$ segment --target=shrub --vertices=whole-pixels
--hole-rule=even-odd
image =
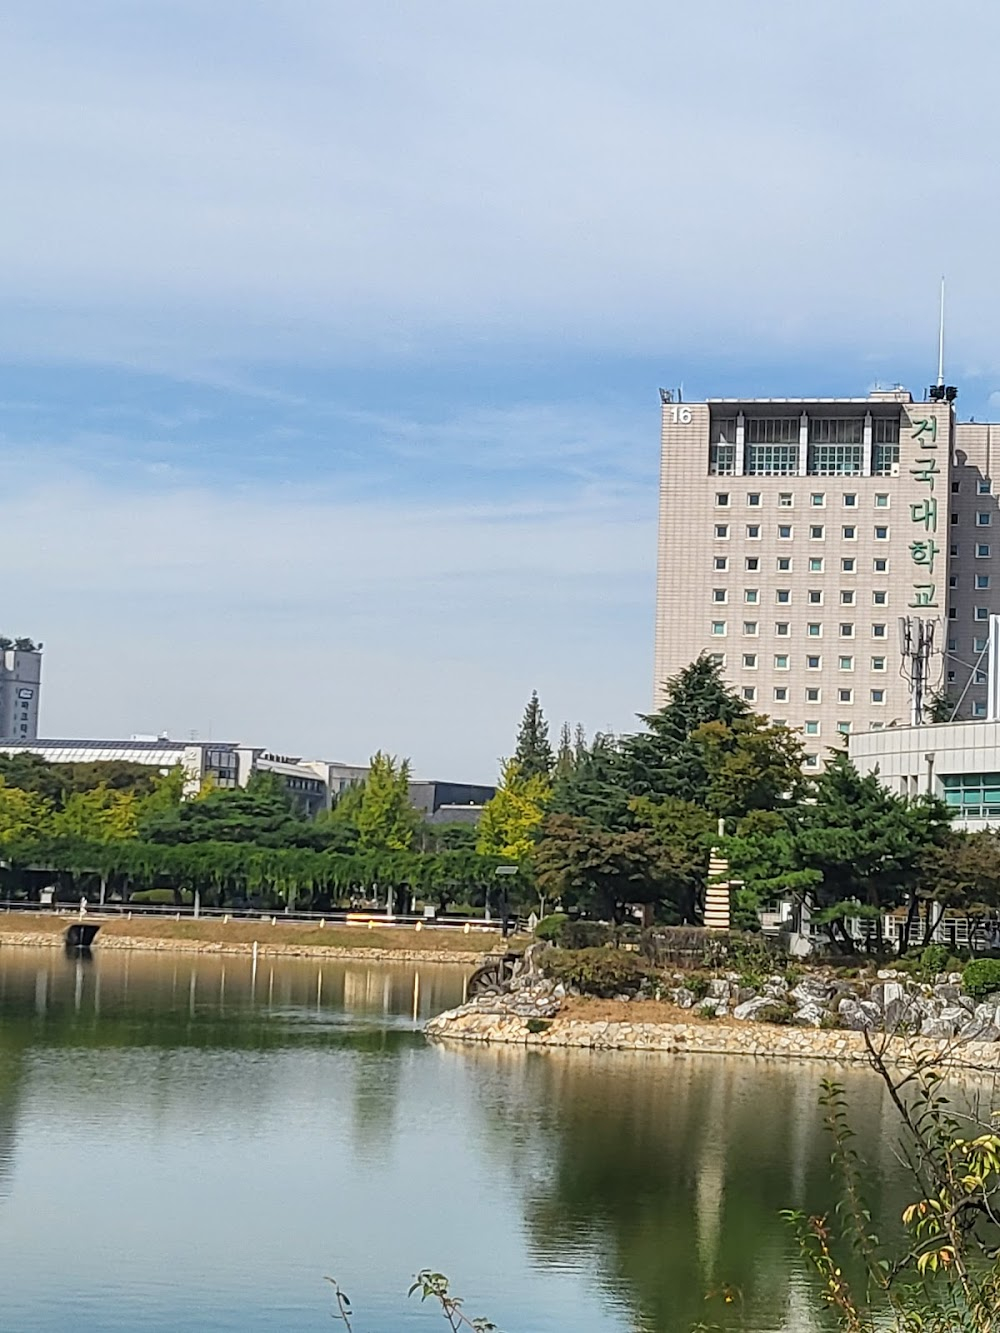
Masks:
[[[178,906],[177,898],[173,889],[152,889],[133,892],[129,897],[129,902],[141,905]],[[183,891],[180,895],[180,904],[186,906],[191,905],[193,900],[191,891]]]
[[[554,948],[546,954],[543,965],[548,976],[587,995],[608,998],[621,993],[633,994],[638,991],[646,974],[641,961],[636,954],[609,947],[572,949]]]
[[[539,1034],[548,1030],[551,1026],[551,1020],[536,1018],[529,1018],[526,1025],[528,1032],[532,1034]]]
[[[562,932],[569,919],[565,913],[553,913],[541,919],[536,926],[534,934],[536,939],[547,942],[560,943]]]
[[[559,945],[568,950],[583,950],[600,948],[612,945],[615,941],[615,928],[599,922],[567,919],[562,926],[558,941]]]
[[[795,1014],[794,1006],[777,1001],[759,1009],[754,1017],[758,1021],[781,1025],[787,1025],[791,1023]]]
[[[920,955],[920,966],[925,980],[933,981],[936,976],[946,971],[950,956],[949,949],[941,944],[929,944],[922,951]]]
[[[704,999],[707,995],[710,979],[707,975],[697,974],[691,976],[685,980],[684,984],[689,991],[694,995],[696,1000]]]
[[[966,964],[962,974],[962,984],[965,991],[974,999],[980,1000],[992,993],[1000,990],[1000,959],[976,959]]]
[[[823,1014],[820,1024],[821,1030],[835,1030],[840,1028],[840,1021],[838,1015],[832,1012],[827,1012]]]

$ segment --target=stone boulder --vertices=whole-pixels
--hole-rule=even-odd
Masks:
[[[920,1032],[921,1036],[939,1039],[952,1039],[969,1020],[969,1014],[964,1008],[955,1005],[946,1007],[935,1017],[927,1017],[921,1025]]]
[[[842,1026],[850,1030],[862,1031],[879,1029],[882,1021],[882,1012],[879,1006],[871,1001],[845,995],[839,1002],[837,1010]]]
[[[769,1008],[776,1003],[775,997],[765,994],[737,1005],[733,1011],[733,1017],[742,1020],[754,1020],[761,1010]]]
[[[798,1025],[819,1028],[829,1015],[828,1010],[819,1003],[806,1001],[794,1015],[793,1022]]]
[[[670,992],[670,998],[677,1007],[685,1010],[690,1009],[695,1005],[696,998],[693,992],[682,985]]]
[[[811,1005],[825,1005],[831,996],[831,985],[819,978],[813,978],[807,977],[800,981],[789,993],[789,998],[802,1006]]]

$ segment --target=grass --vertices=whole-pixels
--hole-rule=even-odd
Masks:
[[[467,935],[459,929],[434,927],[417,930],[413,927],[374,927],[334,924],[321,928],[311,923],[284,923],[279,915],[273,927],[270,918],[234,918],[225,924],[220,918],[176,919],[160,917],[102,918],[98,912],[91,912],[86,919],[102,923],[99,938],[120,937],[131,939],[246,945],[284,945],[356,950],[398,950],[465,955],[493,952],[506,947],[496,932],[473,931]],[[77,913],[0,913],[0,939],[7,934],[46,936],[61,935],[69,924],[80,919]]]

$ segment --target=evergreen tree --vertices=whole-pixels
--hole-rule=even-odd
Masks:
[[[572,771],[575,761],[575,755],[572,738],[571,728],[568,722],[563,722],[560,732],[560,738],[555,760],[554,777],[556,781],[565,777]]]
[[[372,757],[357,811],[356,819],[361,848],[369,850],[404,851],[410,848],[419,817],[409,801],[409,760],[398,762],[394,757],[379,751]]]
[[[518,733],[514,757],[517,763],[520,776],[525,780],[537,776],[549,779],[552,773],[555,761],[548,735],[548,727],[539,702],[537,691],[533,691],[524,713]]]
[[[521,864],[526,863],[532,853],[551,795],[551,789],[547,776],[541,774],[523,775],[517,759],[504,761],[500,781],[495,795],[484,807],[479,826],[476,851],[483,856],[493,856]]]

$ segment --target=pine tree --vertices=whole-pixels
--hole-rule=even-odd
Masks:
[[[525,710],[518,734],[514,758],[517,763],[520,776],[524,780],[537,776],[549,779],[552,773],[555,761],[548,734],[548,727],[539,702],[537,691],[533,691]]]
[[[555,760],[554,777],[555,782],[565,778],[572,772],[575,761],[575,756],[570,726],[568,722],[563,722],[560,732],[560,738]]]

